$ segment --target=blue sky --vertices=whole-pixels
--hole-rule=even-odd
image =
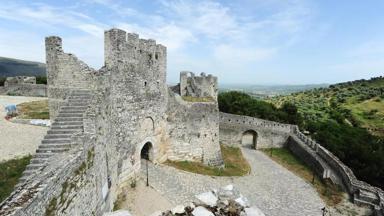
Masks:
[[[246,0],[201,1],[191,0],[86,0],[38,1],[0,0],[0,56],[45,62],[44,37],[51,35],[62,36],[64,50],[74,54],[91,66],[97,69],[103,65],[103,31],[115,27],[140,34],[142,38],[152,38],[168,47],[168,82],[178,82],[179,72],[183,70],[211,73],[219,77],[219,83],[272,84],[291,84],[332,83],[384,75],[384,1],[380,0]]]

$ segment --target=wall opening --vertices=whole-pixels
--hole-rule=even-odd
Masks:
[[[252,130],[246,130],[242,135],[241,143],[243,147],[247,147],[249,148],[256,149],[257,145],[257,141],[258,135],[256,131]]]
[[[142,147],[141,151],[140,156],[141,154],[141,159],[150,160],[148,161],[153,161],[153,146],[151,142],[148,142]]]

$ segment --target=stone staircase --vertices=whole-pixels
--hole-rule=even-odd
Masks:
[[[31,160],[29,166],[28,164],[22,176],[19,180],[19,185],[25,181],[32,175],[39,172],[40,168],[44,167],[48,159],[53,155],[69,150],[73,144],[71,141],[71,137],[76,133],[83,130],[83,114],[86,110],[92,96],[90,90],[75,90],[69,97],[65,103],[61,106],[57,116],[51,126],[41,143],[36,151],[36,153]]]

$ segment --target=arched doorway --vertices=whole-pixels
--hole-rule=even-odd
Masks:
[[[151,161],[153,160],[153,147],[151,142],[146,142],[144,146],[142,147],[140,155],[141,157],[141,159],[143,159]]]
[[[256,149],[257,141],[257,139],[258,135],[256,131],[252,130],[247,130],[242,134],[241,143],[243,147],[247,147],[249,148]]]

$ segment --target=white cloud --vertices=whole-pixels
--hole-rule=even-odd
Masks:
[[[222,44],[216,47],[215,46],[214,55],[216,59],[216,60],[227,63],[235,62],[240,63],[250,63],[265,60],[271,57],[277,52],[277,48],[251,48],[237,47],[236,45],[232,45]]]
[[[11,4],[0,4],[0,18],[26,23],[36,26],[41,26],[47,28],[58,28],[63,27],[75,29],[94,35],[98,35],[99,36],[105,26],[105,25],[97,22],[90,17],[84,14],[71,10],[67,10],[63,8],[58,8],[43,4],[33,5],[26,6],[17,4],[9,3]]]

